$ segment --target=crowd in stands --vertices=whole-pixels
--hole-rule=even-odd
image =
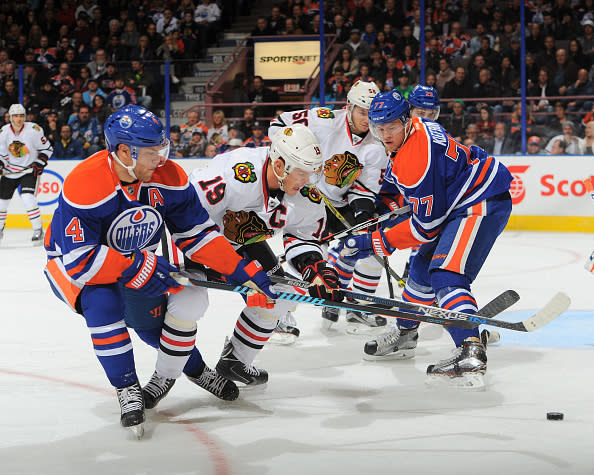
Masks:
[[[11,104],[19,102],[19,66],[23,71],[23,104],[27,111],[27,119],[40,124],[54,145],[55,156],[83,158],[104,147],[102,125],[109,114],[127,104],[134,103],[150,108],[160,107],[163,99],[163,82],[161,66],[164,61],[171,61],[171,84],[174,89],[180,82],[180,77],[192,74],[192,63],[204,56],[209,45],[215,43],[222,29],[229,26],[235,13],[234,3],[227,0],[129,0],[112,0],[103,2],[96,0],[15,0],[11,2],[0,2],[0,117],[7,123],[6,112]],[[241,4],[248,5],[250,0],[241,0]]]
[[[591,149],[591,129],[594,116],[594,0],[530,0],[526,2],[526,57],[521,57],[519,0],[426,0],[425,5],[425,30],[420,32],[420,2],[416,0],[336,0],[325,3],[324,29],[342,46],[327,72],[326,101],[341,107],[352,84],[359,79],[376,82],[381,90],[398,89],[405,97],[421,79],[420,50],[425,49],[425,83],[436,87],[443,103],[439,120],[462,143],[483,145],[490,153],[519,153],[521,144],[522,117],[519,99],[521,88],[520,65],[526,64],[528,106],[525,112],[529,152],[548,153],[589,153]],[[200,58],[237,13],[247,14],[252,0],[202,0],[109,0],[17,0],[0,5],[0,114],[18,100],[18,66],[24,66],[24,102],[28,118],[41,124],[52,142],[61,142],[63,153],[77,155],[81,144],[84,157],[103,146],[101,124],[111,112],[130,102],[153,108],[160,106],[163,97],[161,61],[173,62],[171,82],[174,89],[184,75],[192,74],[192,61]],[[273,105],[280,100],[275,87],[267,87],[261,77],[237,74],[230,102],[254,102],[253,108],[224,109],[228,116],[244,118],[228,124],[223,110],[203,119],[193,110],[178,132],[172,129],[175,157],[215,154],[233,147],[266,144],[267,120],[281,112]],[[285,0],[271,7],[269,15],[258,18],[251,36],[315,34],[319,32],[319,6],[316,0]]]

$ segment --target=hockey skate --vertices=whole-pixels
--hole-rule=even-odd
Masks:
[[[190,381],[204,389],[221,399],[227,401],[232,401],[237,399],[239,395],[239,390],[236,384],[232,381],[221,376],[211,369],[204,363],[197,375],[193,376],[186,374],[187,377]]]
[[[487,357],[485,347],[478,339],[471,337],[463,341],[460,346],[456,347],[453,351],[451,356],[435,364],[427,366],[427,375],[429,383],[436,383],[445,382],[450,383],[456,386],[468,388],[480,388],[484,387],[484,381],[483,377],[486,372],[487,366]]]
[[[379,335],[384,330],[387,323],[386,318],[372,314],[369,314],[356,311],[348,311],[346,315],[347,326],[346,327],[346,333],[350,334],[373,335]]]
[[[34,229],[33,234],[31,240],[35,245],[41,245],[43,242],[43,230],[44,229],[40,228],[38,229]]]
[[[268,379],[268,374],[265,370],[257,368],[251,365],[245,364],[236,357],[233,352],[233,345],[227,337],[220,359],[215,368],[217,373],[230,380],[240,382],[248,386],[255,386],[267,383]]]
[[[340,310],[338,308],[324,307],[321,314],[322,318],[322,328],[326,330],[332,328],[333,324],[338,321],[339,317]]]
[[[485,329],[481,331],[480,338],[481,336],[481,341],[485,347],[498,343],[500,340],[500,333],[494,330],[489,330]]]
[[[363,359],[370,361],[385,360],[392,360],[396,359],[401,360],[410,359],[414,357],[418,339],[418,327],[408,329],[404,328],[392,327],[389,331],[381,335],[374,340],[368,341],[365,345]]]
[[[142,391],[144,399],[144,404],[146,409],[153,409],[168,393],[176,382],[176,380],[159,376],[155,370],[149,382],[143,387]]]
[[[269,340],[269,343],[281,345],[292,345],[300,335],[300,330],[296,327],[297,323],[290,311],[281,317]]]
[[[138,381],[131,385],[123,388],[116,388],[117,395],[121,410],[121,426],[130,428],[137,438],[142,439],[144,432],[145,410],[141,386]]]

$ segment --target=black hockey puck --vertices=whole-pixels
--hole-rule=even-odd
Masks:
[[[548,412],[547,415],[547,420],[563,420],[564,416],[564,414],[560,412]]]

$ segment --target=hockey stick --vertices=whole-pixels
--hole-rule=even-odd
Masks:
[[[404,281],[389,265],[386,258],[385,262],[379,255],[373,254],[374,258],[384,267],[385,267],[386,273],[391,275],[397,282],[399,287],[404,288],[406,283]],[[351,225],[325,195],[320,192],[321,195],[326,205],[331,211],[348,229],[352,229]]]
[[[563,292],[558,293],[543,307],[535,314],[521,322],[509,322],[493,319],[480,314],[473,315],[444,309],[406,302],[397,301],[399,310],[388,309],[380,306],[345,302],[337,302],[331,300],[286,292],[278,292],[279,299],[312,304],[318,306],[349,309],[361,312],[435,324],[465,328],[475,328],[481,324],[503,328],[515,331],[530,332],[538,329],[560,316],[570,306],[570,298]],[[247,294],[254,291],[253,288],[243,285],[236,285],[195,279],[193,273],[182,271],[173,276],[183,285],[192,285]]]
[[[14,175],[22,173],[27,173],[31,171],[33,169],[30,167],[17,171],[10,171],[2,170],[0,173],[1,176],[5,176]]]
[[[506,290],[497,296],[476,312],[482,317],[491,318],[504,311],[516,303],[520,298],[519,294],[513,290]],[[385,298],[370,294],[360,293],[347,290],[341,290],[346,297],[359,301],[365,301],[389,307],[402,307],[402,304],[417,305],[405,301]],[[300,288],[306,289],[311,285],[309,282],[293,278],[289,278],[272,275],[270,278],[273,283],[278,283]]]
[[[393,218],[406,213],[411,210],[409,205],[402,206],[403,207],[375,218],[370,219],[364,222],[339,232],[325,236],[318,242],[322,243],[334,239],[341,239],[349,236],[357,232],[365,229],[371,226],[376,225],[382,222]]]

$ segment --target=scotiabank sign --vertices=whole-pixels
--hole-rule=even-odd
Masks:
[[[583,181],[589,178],[594,179],[594,157],[588,156],[561,156],[536,158],[522,156],[512,157],[498,157],[501,162],[505,164],[514,178],[510,190],[512,196],[513,208],[512,215],[535,216],[583,216],[590,217],[594,215],[593,203]]]
[[[308,79],[320,61],[320,41],[258,41],[254,38],[254,73],[264,79]]]

